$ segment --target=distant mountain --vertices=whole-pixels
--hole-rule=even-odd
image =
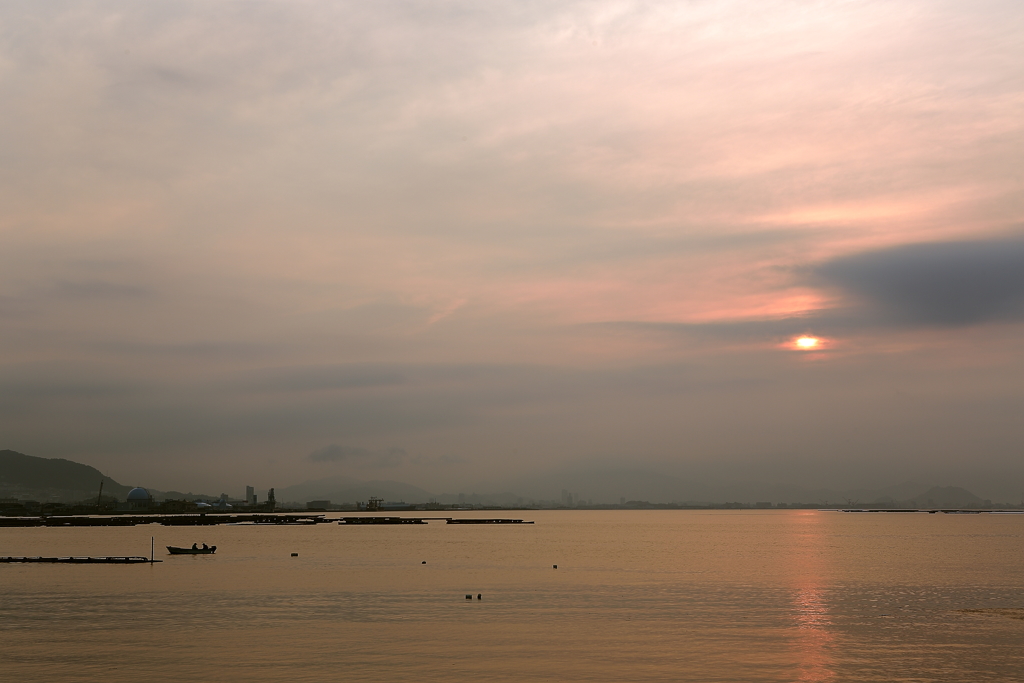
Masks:
[[[438,495],[413,485],[391,480],[365,481],[345,476],[336,476],[276,489],[276,500],[283,504],[296,503],[301,505],[314,500],[329,500],[333,503],[353,503],[379,497],[387,501],[457,503],[501,505],[560,504],[563,490],[572,495],[573,504],[618,504],[621,500],[657,503],[718,503],[731,502],[814,503],[836,505],[953,508],[984,507],[988,502],[961,487],[942,487],[910,482],[878,489],[814,489],[785,484],[739,483],[709,485],[690,479],[638,468],[596,468],[578,467],[552,470],[542,474],[508,480],[482,482]],[[119,483],[90,466],[63,459],[49,459],[30,456],[10,450],[0,450],[0,498],[34,499],[43,502],[70,502],[95,500],[101,480],[104,494],[124,500],[130,488]],[[156,500],[171,498],[210,498],[202,495],[148,489]]]
[[[960,487],[941,487],[909,481],[882,488],[813,488],[792,484],[749,481],[720,481],[713,483],[640,468],[563,467],[533,476],[479,483],[463,490],[481,492],[480,498],[498,496],[495,491],[512,491],[525,502],[561,502],[563,490],[572,495],[573,501],[591,501],[595,504],[619,503],[622,499],[658,503],[688,503],[699,504],[733,502],[748,503],[763,501],[772,503],[901,507],[981,507],[987,504],[983,499]],[[438,502],[450,502],[452,496],[444,494],[438,497]]]
[[[444,493],[437,495],[435,499],[437,503],[445,505],[464,504],[473,505],[500,506],[511,507],[536,505],[538,501],[508,492],[484,494],[471,493],[456,494]]]
[[[283,504],[292,503],[304,504],[313,500],[328,500],[335,504],[345,503],[366,502],[371,496],[381,498],[387,501],[403,501],[407,503],[427,503],[435,496],[422,488],[400,482],[384,480],[380,481],[364,481],[344,476],[337,476],[311,481],[275,490],[275,498]]]
[[[106,476],[93,467],[63,459],[49,459],[32,456],[9,450],[0,450],[0,497],[10,497],[22,499],[34,499],[42,501],[72,502],[94,498],[98,495],[100,482],[103,482],[103,494],[124,499],[131,487],[125,486]]]
[[[950,508],[979,507],[986,505],[989,502],[982,499],[963,488],[954,486],[942,487],[935,486],[915,498],[919,506],[926,507]]]
[[[619,503],[621,499],[668,503],[675,502],[711,501],[713,493],[701,483],[662,473],[636,468],[602,468],[569,467],[517,479],[481,483],[468,489],[484,492],[512,491],[528,500],[561,502],[563,489],[572,495],[574,500],[580,499],[598,504]]]

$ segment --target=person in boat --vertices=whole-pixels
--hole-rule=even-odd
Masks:
[[[209,548],[207,544],[205,542],[202,547],[203,550],[208,550]]]
[[[198,550],[197,542],[196,544],[195,541],[192,545],[192,550]]]

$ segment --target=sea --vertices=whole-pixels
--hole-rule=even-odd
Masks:
[[[647,510],[627,511],[523,510],[442,513],[466,517],[512,517],[535,521],[530,525],[369,525],[41,528],[0,528],[0,555],[149,555],[152,539],[159,563],[135,565],[0,564],[0,678],[6,681],[809,681],[1024,681],[1024,514],[849,513],[812,510]],[[169,556],[165,545],[216,544],[213,556]]]

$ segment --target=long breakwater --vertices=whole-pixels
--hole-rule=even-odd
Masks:
[[[200,513],[195,514],[90,516],[86,515],[21,517],[0,517],[0,527],[89,527],[134,526],[149,524],[156,524],[164,526],[210,526],[230,524],[241,525],[309,525],[336,523],[343,526],[350,525],[424,524],[430,521],[443,521],[448,524],[530,524],[534,522],[518,519],[496,518],[483,519],[439,517],[383,516],[363,516],[329,517],[324,514],[232,514]]]

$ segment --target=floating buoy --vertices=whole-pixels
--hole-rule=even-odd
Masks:
[[[553,566],[554,569],[557,569],[559,565],[555,564]]]
[[[482,600],[482,594],[477,594],[477,600]]]
[[[422,562],[420,563],[424,565],[428,563],[426,561],[422,561]]]
[[[292,554],[291,552],[291,557],[298,557],[299,553],[293,552]]]
[[[468,594],[464,597],[468,600],[472,600],[472,595],[470,594]]]

